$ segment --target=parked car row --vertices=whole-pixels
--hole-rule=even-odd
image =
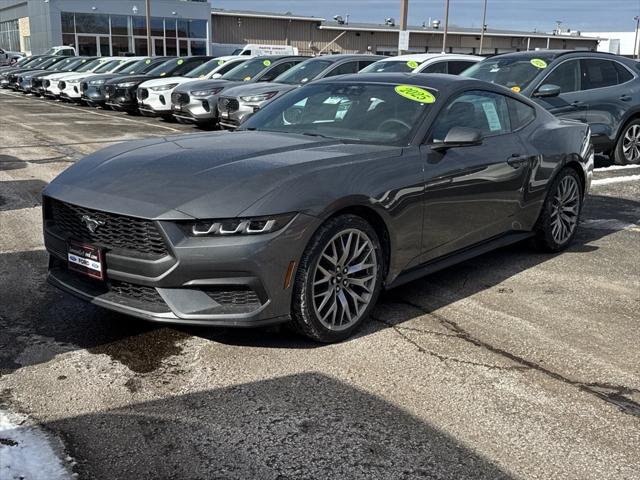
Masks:
[[[236,129],[257,111],[286,93],[308,83],[324,78],[351,73],[383,73],[400,72],[454,74],[490,82],[532,99],[557,116],[589,123],[595,150],[610,156],[619,164],[640,163],[640,71],[639,62],[610,54],[561,50],[521,52],[486,58],[467,55],[443,54],[414,54],[392,57],[369,55],[329,55],[312,58],[298,55],[251,56],[246,54],[220,57],[104,57],[98,58],[53,56],[47,55],[22,58],[13,66],[0,68],[0,86],[64,100],[202,126]]]

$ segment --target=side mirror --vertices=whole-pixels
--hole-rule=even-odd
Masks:
[[[443,142],[440,142],[431,144],[431,148],[436,151],[444,151],[450,148],[476,146],[482,144],[482,135],[481,131],[476,129],[463,127],[452,127]]]
[[[557,85],[551,84],[545,84],[540,87],[533,95],[535,97],[542,98],[557,97],[561,92],[561,87]]]

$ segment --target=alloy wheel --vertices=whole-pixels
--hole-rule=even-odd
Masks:
[[[625,159],[628,163],[637,163],[640,159],[640,125],[634,123],[626,132],[623,139],[622,148]]]
[[[580,189],[578,182],[574,176],[565,176],[558,185],[551,207],[551,231],[554,241],[559,245],[564,244],[573,234],[577,226],[579,216],[580,204]]]
[[[368,235],[358,229],[347,229],[336,234],[328,243],[321,254],[314,272],[312,285],[313,305],[317,317],[324,326],[331,330],[338,331],[347,329],[359,321],[373,298],[378,272],[378,260],[375,247]]]

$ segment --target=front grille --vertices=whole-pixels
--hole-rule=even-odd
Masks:
[[[103,88],[105,88],[105,93],[111,96],[112,96],[115,91],[115,87],[112,85],[107,85]]]
[[[149,94],[148,90],[145,88],[139,88],[137,92],[137,95],[139,99],[143,100],[147,98],[148,98]]]
[[[50,80],[44,80],[43,84],[45,88],[46,88],[50,87],[51,83]]]
[[[81,89],[84,93],[87,89],[88,91],[88,83],[83,81],[81,84]]]
[[[72,239],[101,246],[109,249],[129,251],[142,256],[158,258],[169,254],[165,243],[154,222],[121,215],[93,210],[50,199],[50,205],[48,209],[49,218],[54,223],[55,227]],[[92,232],[87,228],[82,217],[88,217],[102,223]]]
[[[37,88],[41,86],[43,82],[41,78],[34,78],[32,81],[32,88]]]
[[[60,89],[61,91],[65,89],[66,87],[66,82],[64,81],[60,81],[58,84],[59,91]]]
[[[218,100],[218,106],[221,111],[236,112],[239,108],[239,103],[237,99],[228,97],[223,97]]]
[[[147,303],[164,303],[164,302],[155,288],[141,285],[133,284],[126,282],[111,280],[109,283],[110,290],[115,294]]]
[[[190,102],[190,98],[189,94],[182,92],[174,92],[171,96],[171,100],[173,104],[184,105],[189,103]]]

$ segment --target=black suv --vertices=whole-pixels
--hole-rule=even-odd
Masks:
[[[499,55],[485,60],[469,68],[461,75],[499,84],[533,99],[557,116],[575,119],[588,123],[591,127],[593,144],[597,151],[607,154],[619,164],[640,164],[640,63],[617,55],[602,53],[560,50],[522,52]]]

